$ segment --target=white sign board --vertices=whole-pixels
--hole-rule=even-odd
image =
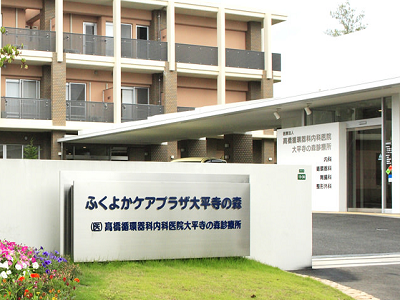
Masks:
[[[223,182],[205,181],[206,175],[197,175],[200,180],[189,182],[170,179],[163,181],[90,181],[79,180],[73,182],[73,206],[72,253],[74,261],[95,261],[128,260],[238,256],[248,256],[250,252],[250,188],[247,175],[247,182],[227,182],[226,174]],[[191,176],[196,180],[196,175]]]
[[[313,199],[311,208],[315,211],[341,211],[345,209],[346,205],[346,157],[345,153],[346,147],[345,141],[346,133],[345,125],[340,123],[330,123],[319,125],[282,129],[277,131],[277,163],[287,165],[300,164],[307,164],[312,166],[312,195]]]

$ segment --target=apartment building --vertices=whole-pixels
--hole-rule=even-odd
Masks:
[[[227,159],[232,162],[274,163],[276,159],[275,142],[264,134],[257,137],[244,133],[231,133],[221,136],[171,141],[161,144],[111,144],[61,144],[57,140],[67,135],[76,135],[79,130],[107,130],[120,123],[144,120],[155,115],[192,110],[199,107],[249,101],[273,96],[273,84],[281,79],[280,54],[271,53],[271,33],[273,25],[286,20],[285,16],[253,10],[200,2],[151,0],[90,0],[74,1],[52,0],[0,0],[2,23],[6,30],[2,37],[2,45],[9,44],[22,48],[22,56],[27,59],[28,69],[21,69],[17,61],[1,69],[0,159],[23,158],[24,148],[31,140],[38,149],[40,159],[134,160],[141,161],[169,161],[172,157],[203,156],[224,157],[224,148],[228,143],[235,154]]]

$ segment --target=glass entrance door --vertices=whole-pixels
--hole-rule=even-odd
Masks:
[[[347,175],[348,189],[347,194],[348,210],[377,209],[382,209],[382,154],[381,156],[382,137],[381,128],[356,129],[347,131]]]

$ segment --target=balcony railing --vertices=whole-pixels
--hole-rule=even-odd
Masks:
[[[275,71],[281,71],[281,54],[279,53],[272,53],[272,69]]]
[[[216,66],[218,65],[218,48],[216,47],[201,46],[197,45],[179,44],[177,43],[175,47],[176,55],[176,61],[181,63],[185,63]]]
[[[251,69],[255,69],[264,70],[264,53],[262,52],[246,50],[232,49],[226,49],[226,66],[229,67],[244,68]]]
[[[33,29],[29,29],[13,28],[6,27],[5,34],[2,35],[2,45],[5,45],[9,44],[18,48],[23,44],[23,49],[29,50],[46,51],[55,52],[55,35],[56,35],[54,31],[45,31]]]
[[[126,39],[121,39],[121,55],[122,57],[138,59],[150,60],[161,61],[167,61],[167,42],[161,42],[148,40]]]
[[[177,112],[182,112],[191,111],[195,110],[195,107],[177,107]]]
[[[162,114],[164,113],[164,107],[160,105],[155,105],[135,104],[131,104],[123,103],[122,106],[122,122],[135,121],[140,120],[144,120],[151,116]]]
[[[20,119],[27,119],[50,120],[51,118],[51,101],[48,99],[17,98],[8,97],[1,97],[1,118]]]
[[[83,34],[67,33],[64,32],[64,52],[69,53],[83,54],[105,56],[114,56],[114,44],[113,37]]]
[[[113,103],[99,102],[93,102],[78,100],[66,100],[66,121],[76,121],[99,122],[113,122]]]

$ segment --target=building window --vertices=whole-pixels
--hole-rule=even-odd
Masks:
[[[86,101],[86,84],[84,83],[73,83],[69,82],[71,83],[66,83],[66,100],[77,100]]]
[[[24,157],[24,150],[27,145],[22,145],[8,144],[10,145],[4,144],[0,144],[0,159],[23,159]],[[33,146],[37,147],[38,153],[38,159],[40,159],[40,147],[39,145],[35,145]]]
[[[149,38],[149,27],[147,26],[137,25],[136,28],[136,39],[144,40],[148,40]]]
[[[121,89],[121,93],[122,103],[127,104],[143,104],[148,105],[149,103],[149,88],[141,87],[122,87]]]
[[[39,99],[40,97],[40,81],[36,80],[14,79],[6,79],[6,97],[21,98],[26,98]]]

